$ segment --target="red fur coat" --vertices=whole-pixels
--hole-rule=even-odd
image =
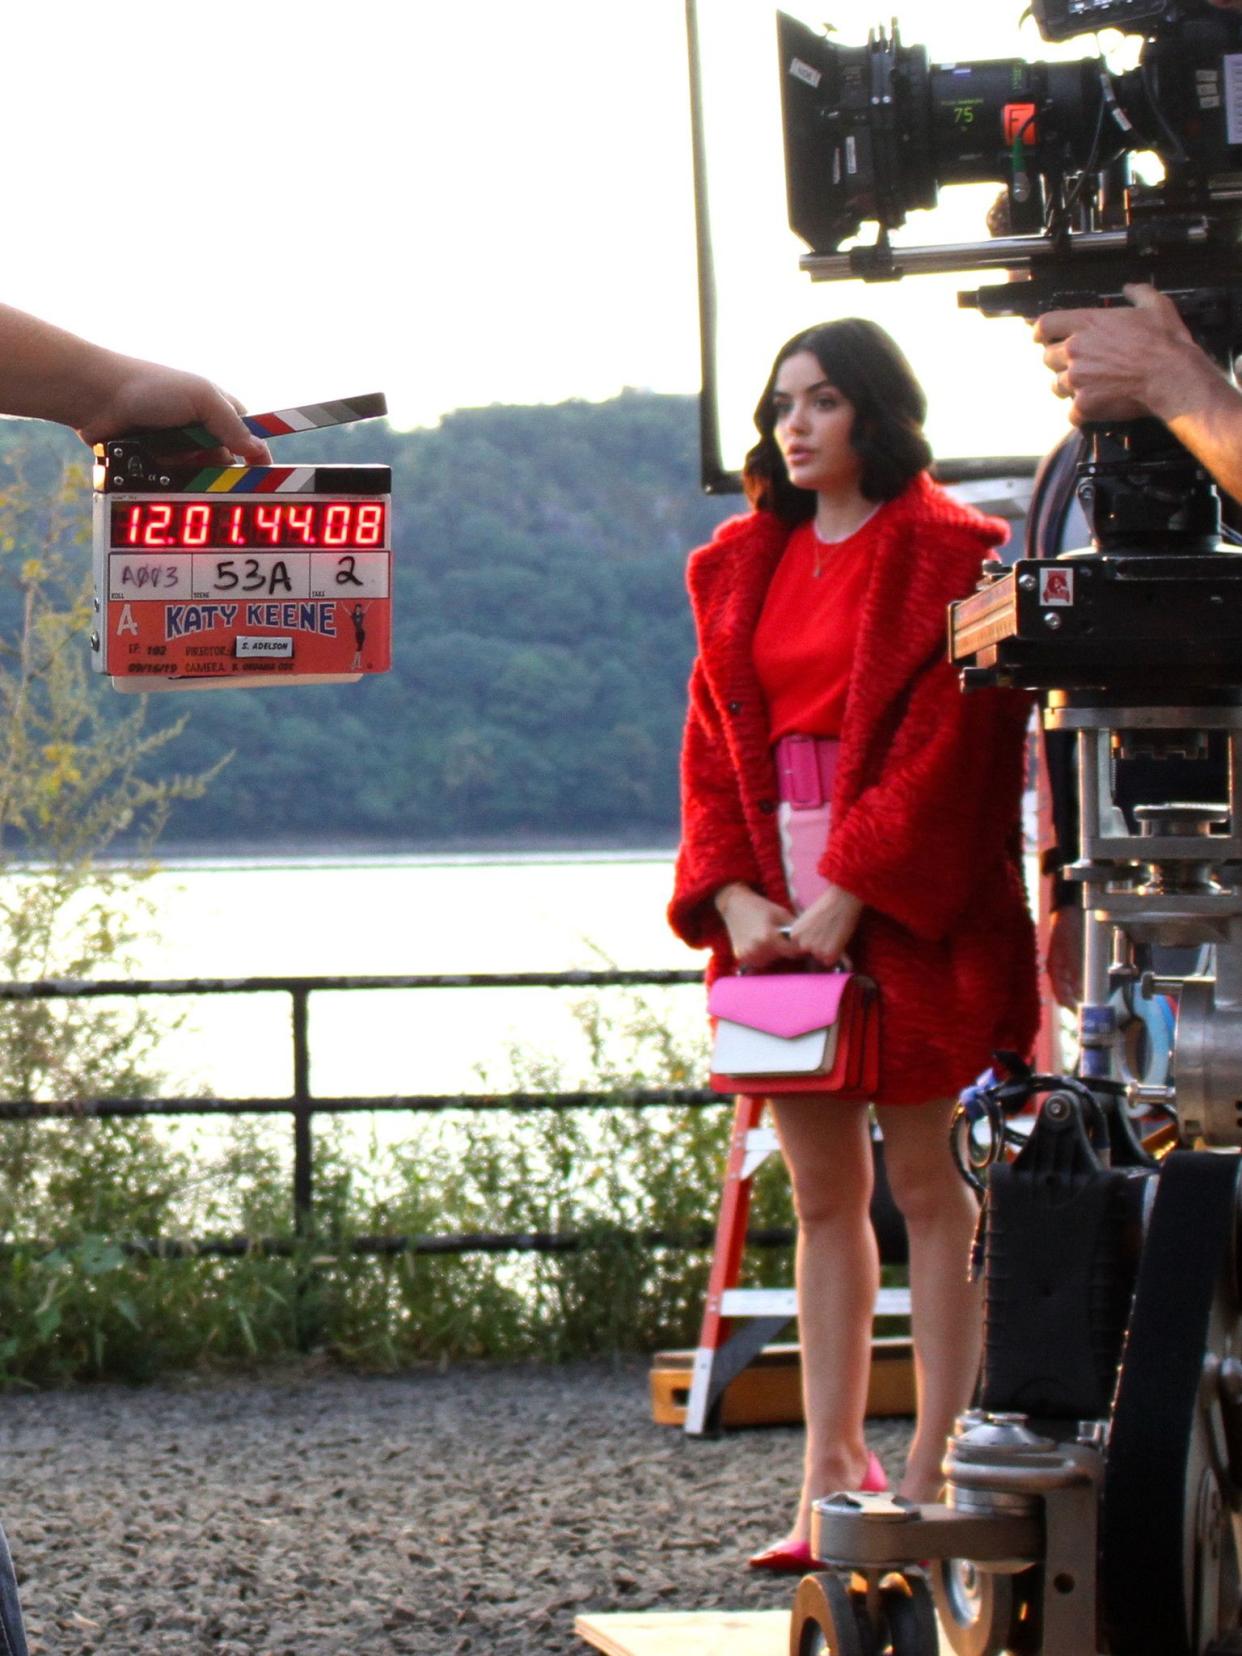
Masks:
[[[1020,871],[1020,811],[1029,698],[1016,692],[984,690],[963,695],[944,651],[946,605],[973,590],[982,559],[1005,535],[1004,525],[954,501],[923,474],[882,511],[872,572],[860,616],[822,873],[867,905],[849,952],[857,969],[877,979],[882,1006],[881,1104],[915,1103],[953,1094],[986,1066],[995,1047],[1028,1051],[1038,1020],[1034,937]],[[752,660],[752,641],[769,582],[790,534],[789,528],[765,512],[723,523],[710,544],[691,554],[687,580],[699,638],[682,757],[683,833],[669,918],[675,932],[691,945],[712,948],[709,978],[736,966],[712,896],[729,881],[745,882],[771,899],[789,906],[776,825],[777,790],[764,701]]]

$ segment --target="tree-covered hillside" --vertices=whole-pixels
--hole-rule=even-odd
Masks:
[[[395,573],[394,669],[390,674],[345,687],[295,687],[150,698],[157,723],[189,711],[188,729],[166,752],[169,769],[197,771],[233,754],[204,799],[177,806],[166,840],[284,846],[536,836],[562,839],[672,833],[676,818],[676,757],[691,641],[682,577],[687,548],[705,539],[730,505],[705,500],[698,492],[695,400],[629,391],[608,403],[458,410],[433,430],[398,433],[379,422],[278,440],[277,459],[382,462],[393,466]],[[37,446],[80,456],[71,439],[40,428]],[[14,424],[0,432],[0,461],[31,430]]]

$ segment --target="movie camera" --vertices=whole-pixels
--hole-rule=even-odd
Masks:
[[[1091,427],[1077,474],[1093,544],[985,571],[978,591],[951,608],[950,649],[967,689],[1015,686],[1042,693],[1045,724],[1076,744],[1077,856],[1063,872],[1080,884],[1087,916],[1078,1075],[1034,1075],[1016,1062],[966,1110],[993,1126],[970,1158],[986,1189],[980,1247],[987,1329],[979,1406],[962,1417],[947,1447],[945,1504],[918,1506],[886,1495],[842,1494],[817,1504],[811,1546],[830,1567],[801,1582],[791,1628],[792,1656],[934,1656],[939,1629],[956,1656],[1221,1656],[1242,1650],[1242,1348],[1238,1155],[1242,1142],[1242,553],[1221,542],[1220,503],[1211,479],[1156,420]],[[1242,18],[1198,0],[1032,0],[1043,37],[1058,41],[1109,26],[1141,38],[1137,67],[1113,74],[1098,59],[1032,65],[1021,60],[933,65],[893,27],[844,47],[782,16],[779,37],[790,224],[811,246],[801,265],[817,280],[998,268],[1017,278],[959,296],[988,317],[1120,301],[1123,283],[1147,280],[1173,297],[1197,340],[1224,367],[1242,347]],[[992,180],[1003,188],[989,241],[949,247],[895,247],[889,235],[945,185]],[[1117,998],[1146,1002],[1163,994],[1178,1005],[1170,1074],[1136,1080],[1119,1040]],[[1035,1100],[1035,1124],[1012,1160],[1007,1121]],[[1163,165],[1160,183],[1138,183],[1131,158],[1146,149]],[[1135,1116],[1163,1119],[1162,1143],[1139,1141]],[[841,249],[867,219],[879,226],[874,244]]]
[[[778,20],[789,223],[813,250],[801,266],[816,278],[886,279],[922,271],[1009,267],[1029,275],[1036,285],[1018,292],[985,288],[976,302],[990,314],[1034,315],[1049,305],[1049,282],[1105,295],[1109,282],[1135,280],[1134,260],[1178,260],[1177,274],[1218,285],[1236,268],[1236,223],[1242,207],[1242,18],[1197,0],[1033,0],[1034,16],[1049,41],[1107,27],[1143,36],[1138,65],[1113,74],[1099,58],[1038,64],[1018,58],[930,65],[925,47],[903,45],[898,26],[874,29],[863,47],[843,47],[784,14]],[[894,249],[888,238],[912,210],[933,208],[945,186],[993,181],[1004,188],[1003,234],[965,246]],[[1156,185],[1139,185],[1132,176],[1131,157],[1144,150],[1159,156],[1166,176]],[[879,226],[876,244],[838,251],[866,220]]]

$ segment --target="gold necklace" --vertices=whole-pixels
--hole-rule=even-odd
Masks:
[[[878,502],[848,533],[837,540],[827,541],[821,537],[814,519],[811,520],[813,539],[813,578],[819,578],[823,570],[822,558],[826,549],[834,549],[854,535],[871,520],[879,509]]]
[[[823,560],[825,552],[834,548],[839,543],[825,540],[820,536],[818,529],[813,521],[812,525],[813,535],[813,563],[812,576],[817,579],[821,576],[824,566]]]

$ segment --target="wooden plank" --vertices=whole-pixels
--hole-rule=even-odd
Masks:
[[[790,1614],[788,1610],[727,1612],[723,1611],[597,1613],[579,1615],[575,1621],[575,1633],[606,1656],[787,1656]]]
[[[781,1288],[734,1288],[724,1291],[721,1297],[721,1312],[728,1317],[752,1317],[781,1315],[790,1318],[796,1316],[796,1292],[793,1287]],[[910,1289],[900,1288],[882,1288],[878,1291],[874,1315],[881,1317],[908,1317],[910,1313]]]
[[[801,1423],[802,1417],[800,1354],[797,1345],[771,1345],[725,1389],[720,1423],[725,1427]],[[902,1416],[914,1414],[915,1392],[912,1350],[908,1337],[886,1337],[873,1340],[867,1411],[869,1417]],[[694,1353],[688,1350],[656,1353],[649,1376],[652,1417],[656,1425],[683,1426]]]
[[[576,1617],[575,1633],[606,1656],[788,1656],[790,1611],[718,1611],[590,1613]],[[937,1627],[940,1656],[953,1656],[942,1628]],[[790,1577],[791,1599],[796,1584]]]

